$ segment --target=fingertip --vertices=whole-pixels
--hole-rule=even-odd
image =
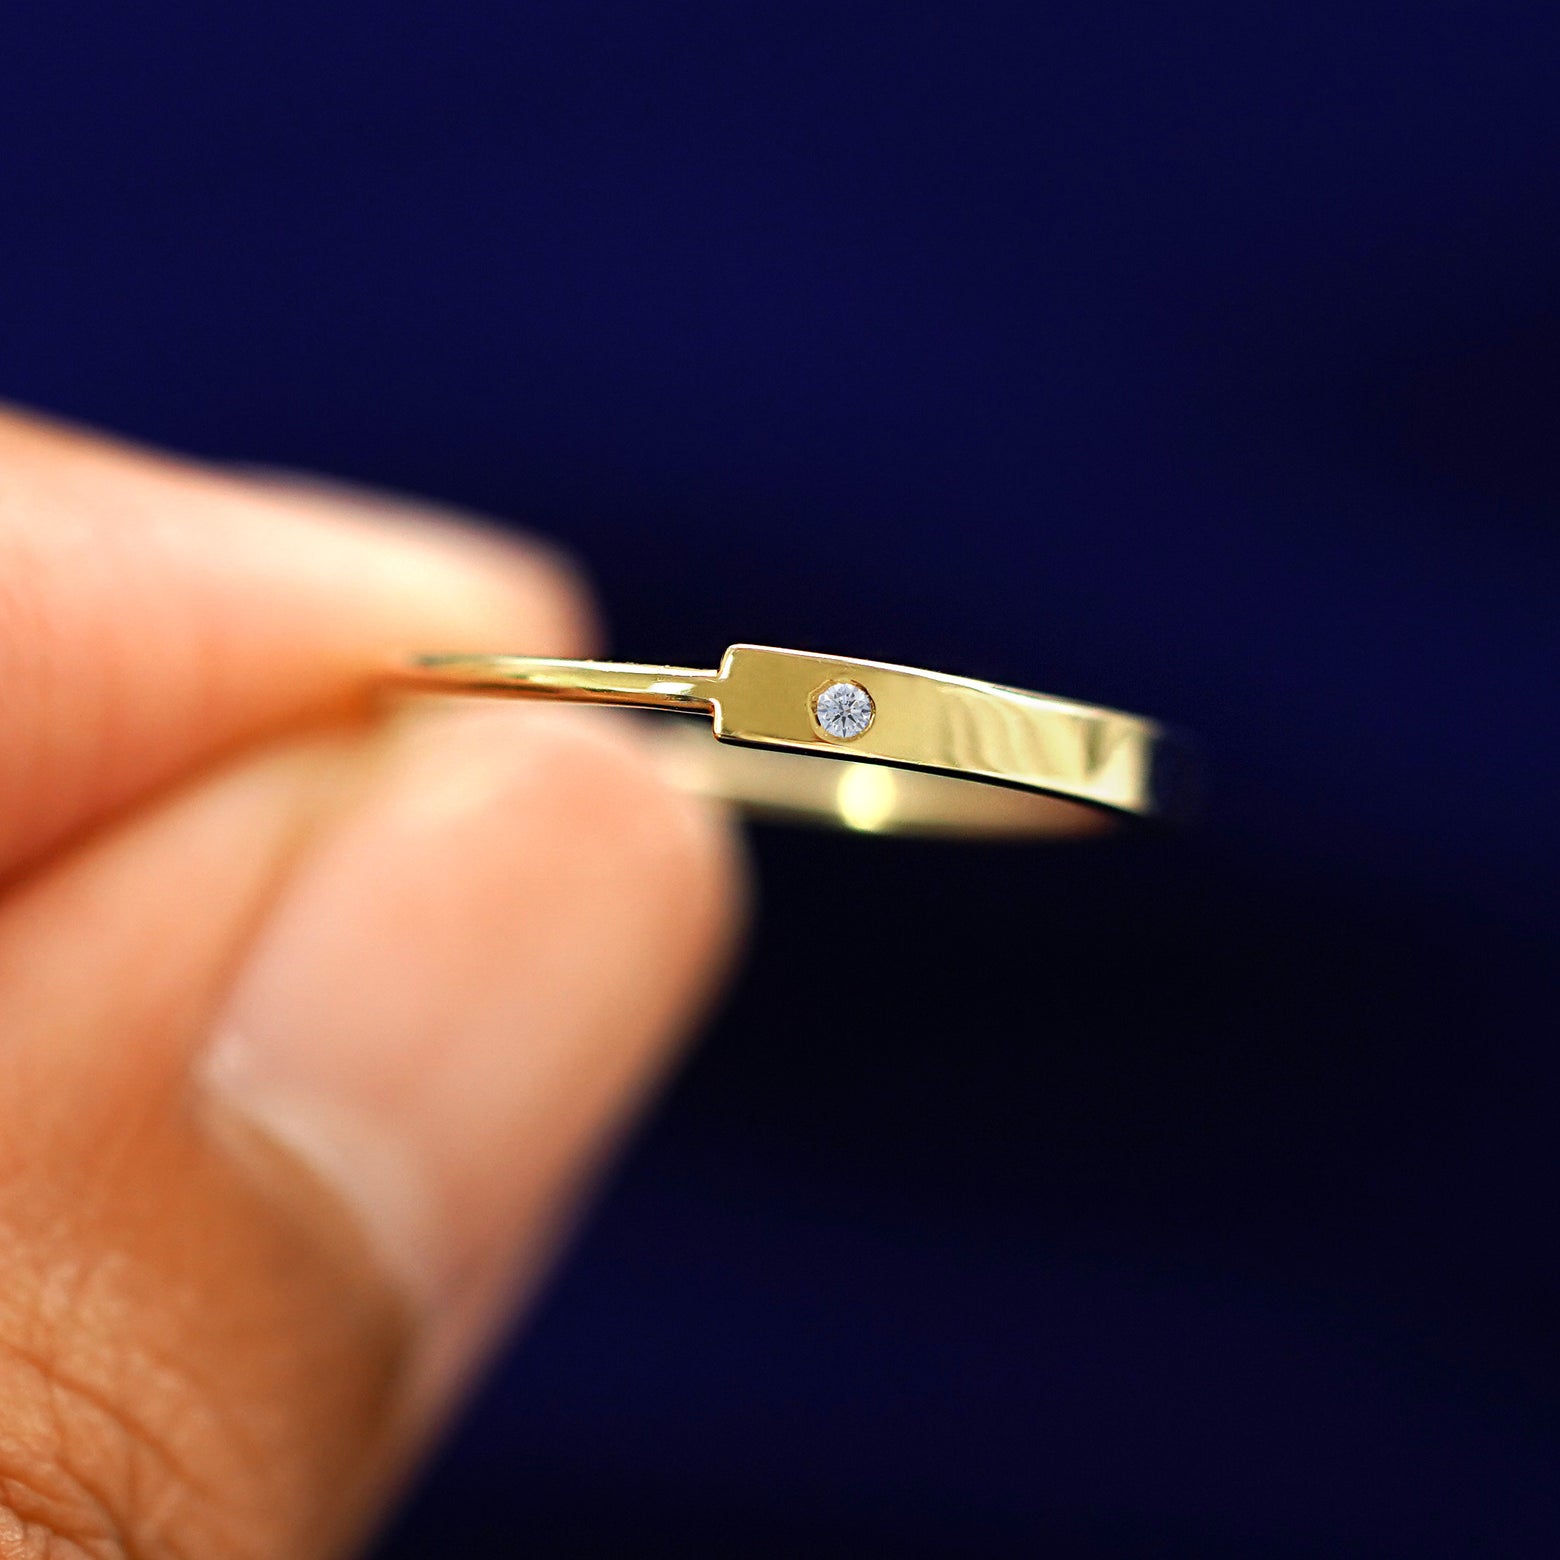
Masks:
[[[0,679],[7,689],[8,741],[0,752],[0,872],[41,857],[71,835],[224,754],[365,704],[395,655],[465,650],[564,656],[586,654],[597,639],[595,608],[579,570],[553,549],[445,508],[320,480],[275,481],[190,463],[38,419],[0,413]]]
[[[563,656],[588,656],[600,646],[602,630],[595,594],[583,566],[561,546],[501,519],[440,500],[370,486],[322,474],[250,465],[221,473],[268,501],[330,523],[371,532],[388,543],[424,557],[441,572],[454,563],[465,575],[472,598],[467,622],[449,631],[460,635],[458,645],[399,647],[414,651],[446,648],[500,651],[522,649]]]

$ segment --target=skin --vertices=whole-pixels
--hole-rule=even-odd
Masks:
[[[723,819],[665,786],[626,728],[600,713],[424,700],[392,708],[369,691],[389,650],[424,647],[582,655],[595,641],[593,610],[575,573],[554,555],[353,493],[237,479],[12,414],[0,419],[0,1102],[0,1560],[82,1557],[328,1557],[359,1547],[553,1250],[594,1170],[664,1071],[727,961],[741,917],[740,866]]]

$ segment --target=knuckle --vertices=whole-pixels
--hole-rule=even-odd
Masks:
[[[97,1394],[63,1375],[52,1362],[8,1343],[0,1347],[0,1375],[5,1406],[5,1433],[0,1439],[0,1560],[116,1560],[139,1552],[130,1537],[135,1515],[119,1503],[124,1486],[132,1479],[145,1484],[148,1471],[160,1482],[160,1472],[142,1465],[162,1462],[143,1436]]]
[[[206,1160],[203,1141],[192,1135],[191,1154],[157,1160],[152,1179],[88,1212],[62,1203],[56,1187],[28,1190],[28,1175],[0,1176],[0,1355],[0,1560],[256,1560],[260,1556],[316,1552],[304,1536],[329,1519],[336,1493],[355,1475],[365,1425],[377,1421],[381,1382],[345,1368],[336,1373],[343,1385],[308,1393],[322,1359],[352,1359],[353,1346],[382,1361],[385,1382],[399,1366],[400,1324],[375,1274],[340,1286],[333,1258],[317,1251],[315,1222],[268,1216],[271,1235],[218,1241],[209,1261],[181,1232],[215,1228],[216,1197],[251,1196],[242,1173]],[[317,1413],[326,1455],[302,1433],[308,1413]]]
[[[70,1487],[62,1488],[60,1476],[52,1470],[17,1466],[9,1458],[0,1460],[0,1560],[128,1560],[129,1553],[120,1536],[92,1510],[90,1497],[83,1499]]]
[[[114,1560],[155,1556],[160,1560],[237,1560],[251,1555],[256,1528],[232,1501],[218,1466],[205,1467],[206,1454],[233,1433],[203,1389],[172,1363],[77,1316],[61,1324],[50,1317],[56,1302],[35,1292],[27,1319],[11,1309],[0,1345],[0,1560]],[[63,1290],[77,1287],[55,1273],[50,1282]],[[83,1300],[75,1293],[64,1303],[73,1313]]]

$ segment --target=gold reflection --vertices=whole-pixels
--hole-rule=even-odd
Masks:
[[[876,833],[884,830],[896,814],[899,788],[892,771],[867,765],[854,764],[847,766],[837,782],[835,805],[840,819],[847,828],[866,833]]]

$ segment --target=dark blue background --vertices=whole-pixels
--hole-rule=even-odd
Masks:
[[[1427,1556],[1560,1554],[1560,1296],[1553,900],[1560,878],[1554,730],[1560,623],[1560,19],[1552,5],[664,4],[163,3],[119,7],[9,0],[0,29],[0,389],[10,396],[211,455],[307,465],[468,502],[561,536],[595,567],[625,656],[702,663],[743,638],[910,660],[1166,715],[1203,734],[1217,777],[1209,823],[1191,839],[1024,852],[762,834],[755,953],[725,1012],[607,1195],[542,1311],[382,1554]],[[829,988],[820,950],[859,952],[878,984],[859,998]]]

